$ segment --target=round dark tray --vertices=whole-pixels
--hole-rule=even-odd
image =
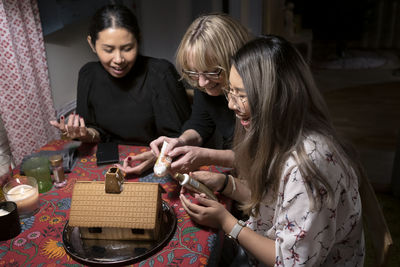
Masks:
[[[176,227],[176,217],[172,209],[167,203],[162,201],[163,215],[159,237],[157,240],[147,241],[119,240],[103,240],[81,239],[80,234],[79,227],[72,227],[68,225],[68,220],[64,227],[63,234],[63,242],[66,252],[75,260],[80,263],[93,266],[100,265],[109,265],[118,266],[136,263],[150,256],[161,249],[171,239]]]

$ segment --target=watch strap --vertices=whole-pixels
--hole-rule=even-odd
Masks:
[[[234,239],[237,240],[237,238],[240,232],[243,228],[244,227],[246,226],[245,222],[244,222],[241,220],[239,220],[234,226],[231,231],[228,235],[229,237]]]

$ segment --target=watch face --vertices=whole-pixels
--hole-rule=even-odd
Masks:
[[[235,240],[236,242],[236,238],[235,238],[229,234],[225,234],[225,235],[228,239]]]
[[[230,240],[232,240],[230,241],[236,244],[239,245],[239,240],[238,242],[237,238],[234,237],[229,234],[224,235]]]

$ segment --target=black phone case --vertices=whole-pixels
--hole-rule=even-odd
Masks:
[[[118,144],[109,142],[111,143],[100,143],[98,144],[96,156],[97,160],[97,165],[99,165],[115,163],[119,162],[119,157]]]

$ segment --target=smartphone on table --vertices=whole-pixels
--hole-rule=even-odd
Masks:
[[[119,156],[118,143],[108,142],[106,143],[98,143],[97,152],[96,151],[97,165],[99,165],[110,164],[119,162]]]

